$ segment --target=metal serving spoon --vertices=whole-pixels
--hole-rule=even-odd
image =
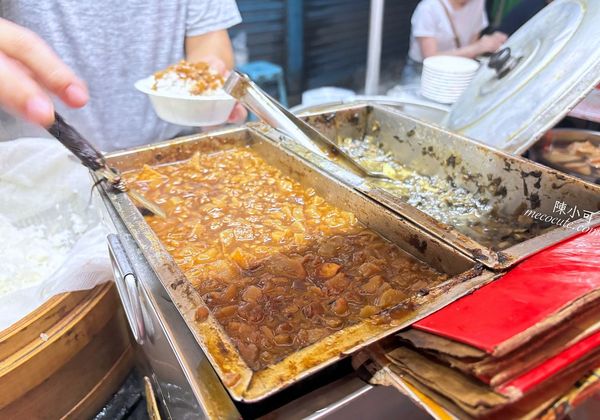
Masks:
[[[343,159],[364,176],[377,178],[390,179],[387,175],[382,172],[370,170],[354,159],[335,143],[282,106],[259,87],[245,74],[233,70],[222,88],[230,95],[238,100],[251,111],[261,118],[272,127],[283,132],[312,152],[324,156],[333,155]]]
[[[162,218],[166,217],[164,211],[155,203],[145,198],[140,194],[134,190],[129,189],[125,182],[117,172],[108,166],[102,153],[98,150],[74,128],[65,122],[65,120],[57,113],[55,113],[55,122],[48,128],[48,132],[75,155],[79,159],[83,165],[97,174],[100,178],[105,179],[117,190],[128,193],[129,197],[141,206],[156,215]]]

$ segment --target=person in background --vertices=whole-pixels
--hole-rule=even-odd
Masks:
[[[205,61],[224,74],[234,66],[233,53],[227,29],[242,20],[234,0],[106,0],[96,1],[54,0],[48,3],[34,0],[0,1],[0,70],[0,106],[11,113],[0,114],[0,140],[31,136],[40,137],[49,135],[42,129],[53,122],[55,108],[70,123],[102,150],[107,151],[135,146],[188,133],[189,129],[166,123],[157,117],[147,97],[134,89],[134,82],[185,58],[190,62]],[[229,119],[236,122],[245,118],[245,110],[238,105]],[[57,96],[60,101],[53,101],[51,95]]]
[[[498,32],[480,37],[481,31],[487,27],[489,22],[485,10],[484,0],[422,0],[414,11],[411,21],[412,26],[408,58],[404,73],[403,79],[419,79],[423,60],[428,57],[438,55],[452,55],[472,58],[496,51],[507,39],[505,34]]]
[[[510,36],[520,28],[524,24],[553,0],[522,0],[519,4],[515,5],[504,17],[499,25],[498,30],[509,35]]]

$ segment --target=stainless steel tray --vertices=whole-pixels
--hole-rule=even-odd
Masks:
[[[314,188],[320,195],[333,204],[355,213],[358,219],[416,257],[442,272],[448,273],[453,277],[424,296],[414,296],[412,300],[415,309],[400,319],[378,324],[366,321],[337,332],[289,356],[274,366],[254,372],[246,365],[233,344],[212,316],[202,323],[195,320],[196,309],[204,305],[201,297],[188,281],[136,208],[126,195],[103,188],[116,213],[136,241],[145,258],[167,290],[172,300],[233,398],[249,402],[260,400],[365,346],[422,318],[495,278],[494,274],[436,238],[422,231],[414,225],[306,162],[256,131],[243,128],[184,138],[145,147],[114,153],[107,156],[108,163],[122,171],[137,169],[144,164],[157,165],[189,158],[195,151],[210,152],[238,145],[249,145],[270,163],[305,186]]]
[[[542,215],[557,216],[556,205],[564,202],[569,209],[577,209],[579,213],[569,228],[561,227],[551,228],[545,233],[497,252],[490,246],[485,246],[451,226],[440,222],[396,196],[374,185],[373,181],[359,177],[348,168],[309,153],[277,132],[265,127],[261,128],[268,136],[283,143],[285,147],[307,159],[344,183],[380,203],[469,256],[494,269],[505,269],[541,250],[577,234],[586,228],[591,228],[600,225],[600,213],[586,219],[583,210],[594,212],[600,211],[600,187],[537,164],[529,160],[509,155],[422,121],[417,120],[386,107],[366,104],[335,106],[325,111],[303,115],[307,121],[331,139],[337,141],[347,137],[363,139],[367,136],[374,136],[397,162],[408,168],[425,175],[436,175],[452,181],[456,187],[469,191],[488,201],[491,207],[510,218],[522,215],[529,209]]]

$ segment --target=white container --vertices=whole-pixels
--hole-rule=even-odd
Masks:
[[[234,98],[222,91],[218,91],[209,95],[185,95],[161,92],[151,89],[154,82],[154,77],[150,76],[135,83],[135,88],[140,91],[148,95],[155,111],[162,120],[175,124],[185,126],[199,127],[220,125],[226,122],[234,107],[236,102]]]

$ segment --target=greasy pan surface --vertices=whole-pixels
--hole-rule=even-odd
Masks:
[[[200,293],[187,278],[127,196],[107,191],[110,201],[139,245],[144,255],[163,283],[170,296],[233,398],[250,402],[259,400],[299,380],[374,341],[390,334],[438,309],[477,287],[493,279],[493,274],[475,266],[474,262],[438,240],[420,231],[414,226],[356,192],[317,170],[289,152],[251,130],[242,129],[202,136],[179,139],[156,145],[112,154],[108,158],[110,164],[123,172],[141,169],[144,164],[158,165],[190,159],[195,152],[208,153],[249,145],[252,151],[306,188],[314,188],[318,194],[334,206],[354,213],[360,222],[383,235],[402,249],[436,270],[451,276],[448,281],[412,296],[398,308],[391,308],[381,314],[348,326],[267,366],[249,366],[212,312],[206,311],[207,317],[198,318],[198,308],[208,308]]]

